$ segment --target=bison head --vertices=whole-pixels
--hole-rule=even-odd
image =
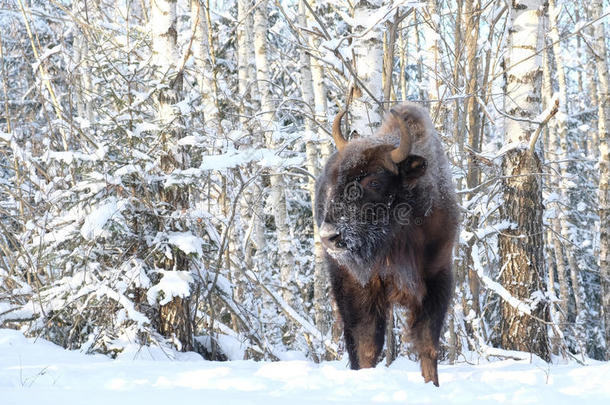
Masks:
[[[427,162],[423,157],[411,154],[412,136],[408,125],[399,113],[392,111],[386,120],[394,120],[400,135],[399,146],[388,143],[389,138],[379,133],[374,137],[357,139],[347,142],[341,131],[342,112],[336,117],[333,126],[333,136],[338,150],[329,160],[317,184],[316,203],[316,217],[319,228],[319,235],[326,252],[341,265],[346,267],[364,286],[370,278],[375,263],[380,261],[395,242],[397,233],[403,235],[414,222],[413,209],[417,197],[414,191],[418,180],[426,171]]]

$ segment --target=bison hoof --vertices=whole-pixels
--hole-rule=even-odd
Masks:
[[[421,360],[421,369],[422,375],[426,383],[432,381],[434,385],[438,387],[439,385],[438,379],[437,362],[436,358],[422,357]]]

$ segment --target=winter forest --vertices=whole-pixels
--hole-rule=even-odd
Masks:
[[[371,136],[392,107],[407,99],[428,109],[449,160],[459,203],[461,220],[454,255],[455,289],[441,337],[440,364],[458,364],[479,359],[559,359],[579,363],[610,359],[610,160],[609,3],[604,0],[361,0],[0,0],[0,326],[71,349],[114,357],[146,347],[158,347],[167,353],[196,352],[208,360],[280,360],[295,352],[314,364],[344,357],[343,327],[333,299],[313,210],[316,177],[335,147],[330,133],[333,120],[342,109],[345,136]],[[397,358],[417,359],[405,330],[407,311],[396,306],[389,318],[383,363],[388,365]]]

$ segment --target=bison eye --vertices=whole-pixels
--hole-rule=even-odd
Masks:
[[[377,178],[378,177],[371,176],[367,177],[362,180],[361,181],[361,185],[365,188],[371,190],[378,191],[382,186],[382,181]]]

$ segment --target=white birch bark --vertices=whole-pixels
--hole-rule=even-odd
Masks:
[[[559,300],[558,308],[553,304],[550,309],[552,319],[558,325],[561,330],[565,330],[565,325],[568,308],[568,303],[567,286],[565,282],[566,267],[564,257],[563,247],[558,237],[561,232],[561,228],[558,217],[562,207],[558,198],[551,204],[555,213],[555,217],[549,219],[550,224],[550,228],[547,234],[547,241],[550,245],[549,250],[555,259],[547,262],[548,268],[548,277],[549,281],[547,287],[548,291]],[[557,132],[555,126],[549,124],[547,132],[548,136],[546,140],[547,150],[545,151],[548,157],[551,161],[551,169],[553,176],[549,176],[549,184],[552,190],[557,190],[559,182],[557,178],[559,171],[558,166],[556,162],[557,158],[554,154],[558,147]],[[543,52],[543,80],[542,91],[545,109],[554,103],[553,96],[552,76],[551,72],[552,68],[549,58],[550,50]],[[562,349],[562,345],[558,336],[554,336],[552,342],[553,353],[557,353]],[[558,295],[555,290],[555,277],[556,273],[560,287]],[[555,272],[555,265],[557,272]]]
[[[238,17],[237,38],[238,80],[238,86],[240,101],[240,121],[244,130],[247,126],[249,120],[247,116],[250,112],[249,106],[251,101],[250,94],[250,89],[251,83],[249,71],[250,65],[250,53],[252,49],[252,15],[249,11],[252,5],[251,0],[238,0]]]
[[[601,305],[605,329],[606,353],[606,358],[610,360],[610,86],[608,68],[608,54],[606,42],[606,33],[603,20],[595,26],[595,48],[598,79],[598,119],[599,153],[599,165],[600,175],[598,193],[600,225],[600,246],[599,259],[602,301]],[[600,18],[603,8],[603,0],[595,0],[592,4],[593,19]]]
[[[317,141],[318,135],[315,130],[314,125],[316,118],[316,114],[313,76],[311,59],[306,52],[300,52],[300,58],[301,88],[302,97],[307,113],[314,116],[306,116],[304,120],[306,144],[306,159],[307,169],[310,174],[316,178],[319,173],[319,166],[324,163],[319,161],[320,154],[317,145]],[[322,275],[326,270],[324,267],[324,253],[318,233],[317,221],[313,220],[314,246],[314,301],[315,321],[316,325],[324,336],[328,330],[328,317],[325,310],[328,296],[319,294],[319,289],[326,289],[326,285],[319,285],[327,280]],[[315,218],[315,179],[309,176],[308,181],[308,190],[309,191],[313,217]],[[299,7],[298,24],[304,27],[307,26],[306,8],[302,0],[299,3]]]
[[[315,111],[315,120],[318,125],[317,130],[321,156],[320,156],[322,165],[332,153],[334,149],[331,139],[324,130],[328,122],[328,113],[327,90],[325,82],[325,74],[323,64],[316,58],[310,58],[314,97]],[[309,34],[308,41],[310,48],[315,49],[319,49],[321,42],[319,38]],[[313,16],[307,13],[307,21],[312,27],[317,25]],[[308,1],[315,11],[316,9],[316,0]]]
[[[152,62],[156,69],[158,78],[170,84],[175,77],[175,70],[178,59],[177,37],[176,24],[176,0],[151,0],[151,16],[150,25],[153,39],[152,44]],[[172,122],[175,118],[175,112],[172,106],[172,99],[174,103],[177,98],[176,89],[171,86],[165,91],[161,92],[158,102],[158,116],[163,126]]]
[[[317,137],[319,153],[318,160],[318,166],[323,165],[334,150],[331,139],[324,130],[328,124],[328,109],[324,67],[316,57],[309,58],[313,93],[313,103],[315,114],[315,121],[317,125]],[[329,309],[330,295],[330,283],[323,259],[323,249],[317,231],[314,229],[314,295],[313,299],[315,323],[318,328],[324,335],[329,331],[331,316]],[[312,35],[307,36],[309,47],[314,50],[320,48],[320,39]],[[306,13],[306,21],[310,27],[316,27],[317,23],[311,13]],[[316,1],[308,1],[313,10],[317,10]]]
[[[558,28],[558,17],[559,9],[557,9],[555,0],[549,0],[550,29],[549,36],[553,44],[552,48],[555,59],[555,65],[559,89],[559,109],[555,117],[555,125],[551,125],[549,129],[551,151],[559,154],[552,157],[554,173],[559,173],[561,177],[557,189],[565,206],[571,206],[567,190],[569,186],[566,184],[572,176],[567,167],[570,151],[567,136],[568,102],[567,89],[567,83]],[[579,267],[575,259],[574,252],[569,244],[564,243],[565,254],[569,266],[565,269],[568,273],[561,273],[558,266],[558,274],[561,285],[560,292],[567,294],[561,299],[566,301],[562,308],[566,311],[564,316],[568,316],[567,312],[569,295],[567,293],[568,289],[566,275],[570,278],[573,287],[576,315],[580,314],[582,308],[579,275]],[[564,241],[570,241],[571,235],[568,219],[561,206],[557,204],[554,225]],[[558,264],[564,260],[557,257]]]
[[[86,119],[91,123],[93,120],[93,104],[89,100],[89,95],[93,93],[91,73],[91,67],[89,61],[89,43],[86,37],[80,33],[74,36],[74,63],[78,73],[76,80],[79,84],[76,86],[77,100],[77,110],[80,117]],[[80,2],[74,2],[71,9],[76,17],[83,18],[85,4]]]
[[[585,41],[587,45],[585,45],[585,54],[586,56],[585,71],[587,86],[587,96],[590,101],[590,105],[594,106],[598,105],[598,96],[596,72],[596,55],[588,41]],[[590,125],[590,128],[586,135],[587,150],[593,157],[598,158],[599,150],[599,136],[598,131],[595,125]],[[595,38],[594,27],[590,26],[586,28],[587,35],[591,38]],[[587,17],[591,19],[591,14],[589,9],[587,9]]]
[[[213,73],[212,50],[209,38],[208,14],[201,4],[201,0],[191,0],[191,30],[193,37],[193,53],[196,69],[196,76],[200,93],[202,98],[203,111],[205,124],[208,130],[219,129],[220,124],[219,119],[219,114],[216,99],[217,101],[216,81]]]
[[[426,47],[425,52],[424,66],[427,96],[427,100],[438,100],[442,97],[439,93],[439,86],[437,72],[439,65],[439,15],[437,11],[437,0],[427,0],[424,19],[422,29]],[[434,106],[430,102],[429,107]]]
[[[399,47],[399,58],[400,64],[399,81],[399,85],[401,97],[402,100],[407,100],[407,89],[406,70],[408,62],[408,51],[409,41],[408,41],[410,32],[408,28],[402,28],[409,25],[404,21],[403,21],[400,28],[398,33]]]
[[[271,85],[269,75],[269,66],[267,50],[267,0],[262,0],[254,11],[254,45],[256,61],[256,74],[261,103],[261,129],[264,133],[266,146],[274,150],[277,146],[273,136],[276,128],[274,121],[275,107],[272,97]],[[294,267],[294,257],[290,247],[292,239],[289,228],[285,191],[285,184],[282,175],[274,172],[270,177],[271,187],[269,199],[275,222],[279,256],[280,278],[282,285],[282,296],[288,304],[293,304],[293,296],[292,292],[296,273]]]
[[[375,22],[372,16],[381,6],[383,2],[379,0],[370,0],[368,1],[359,1],[355,4],[353,15],[355,25],[353,29],[354,35],[353,44],[354,69],[362,85],[355,83],[356,89],[350,110],[352,115],[351,126],[352,130],[363,136],[371,136],[380,125],[383,109],[375,100],[381,102],[383,95],[382,81],[383,67],[383,42],[382,23],[372,28],[369,26]]]
[[[541,162],[535,149],[530,151],[527,145],[538,126],[534,121],[541,111],[540,87],[541,83],[541,22],[540,13],[543,9],[543,0],[516,0],[511,3],[509,36],[505,60],[506,72],[505,108],[508,115],[517,119],[505,119],[505,143],[514,143],[514,147],[503,156],[503,193],[504,201],[501,208],[501,216],[515,226],[498,237],[502,267],[500,282],[512,296],[523,301],[529,301],[533,294],[543,294],[547,290],[542,238],[542,197],[540,179]],[[549,361],[550,356],[547,327],[536,319],[548,320],[548,302],[542,298],[531,311],[536,318],[520,312],[503,300],[502,307],[501,344],[506,349],[530,351]]]
[[[264,146],[264,139],[253,136],[254,130],[252,117],[252,99],[255,88],[255,71],[253,54],[254,44],[253,33],[252,0],[238,0],[237,55],[239,111],[239,119],[243,134],[240,140],[240,146],[257,148]],[[252,267],[253,251],[252,246],[256,249],[256,258],[262,259],[266,244],[263,215],[263,203],[260,179],[256,179],[251,187],[246,188],[240,206],[242,218],[248,227],[249,238],[246,242],[245,251],[246,266]]]
[[[151,0],[151,12],[150,25],[152,33],[152,60],[158,80],[168,85],[158,90],[157,99],[157,111],[160,130],[160,140],[163,150],[160,160],[161,169],[167,174],[178,168],[184,168],[186,164],[186,155],[180,152],[177,142],[182,134],[175,127],[173,123],[178,118],[177,111],[174,106],[178,101],[182,85],[181,76],[177,75],[176,68],[178,61],[176,0]],[[159,309],[159,330],[161,334],[173,340],[178,349],[186,351],[192,350],[192,327],[190,313],[190,299],[175,296],[168,304],[161,305]],[[174,210],[185,209],[188,204],[188,190],[181,188],[160,190],[160,199]],[[164,256],[158,260],[157,266],[169,270],[187,271],[189,266],[189,260],[183,252],[175,250],[170,258]],[[171,222],[167,227],[172,228]]]

